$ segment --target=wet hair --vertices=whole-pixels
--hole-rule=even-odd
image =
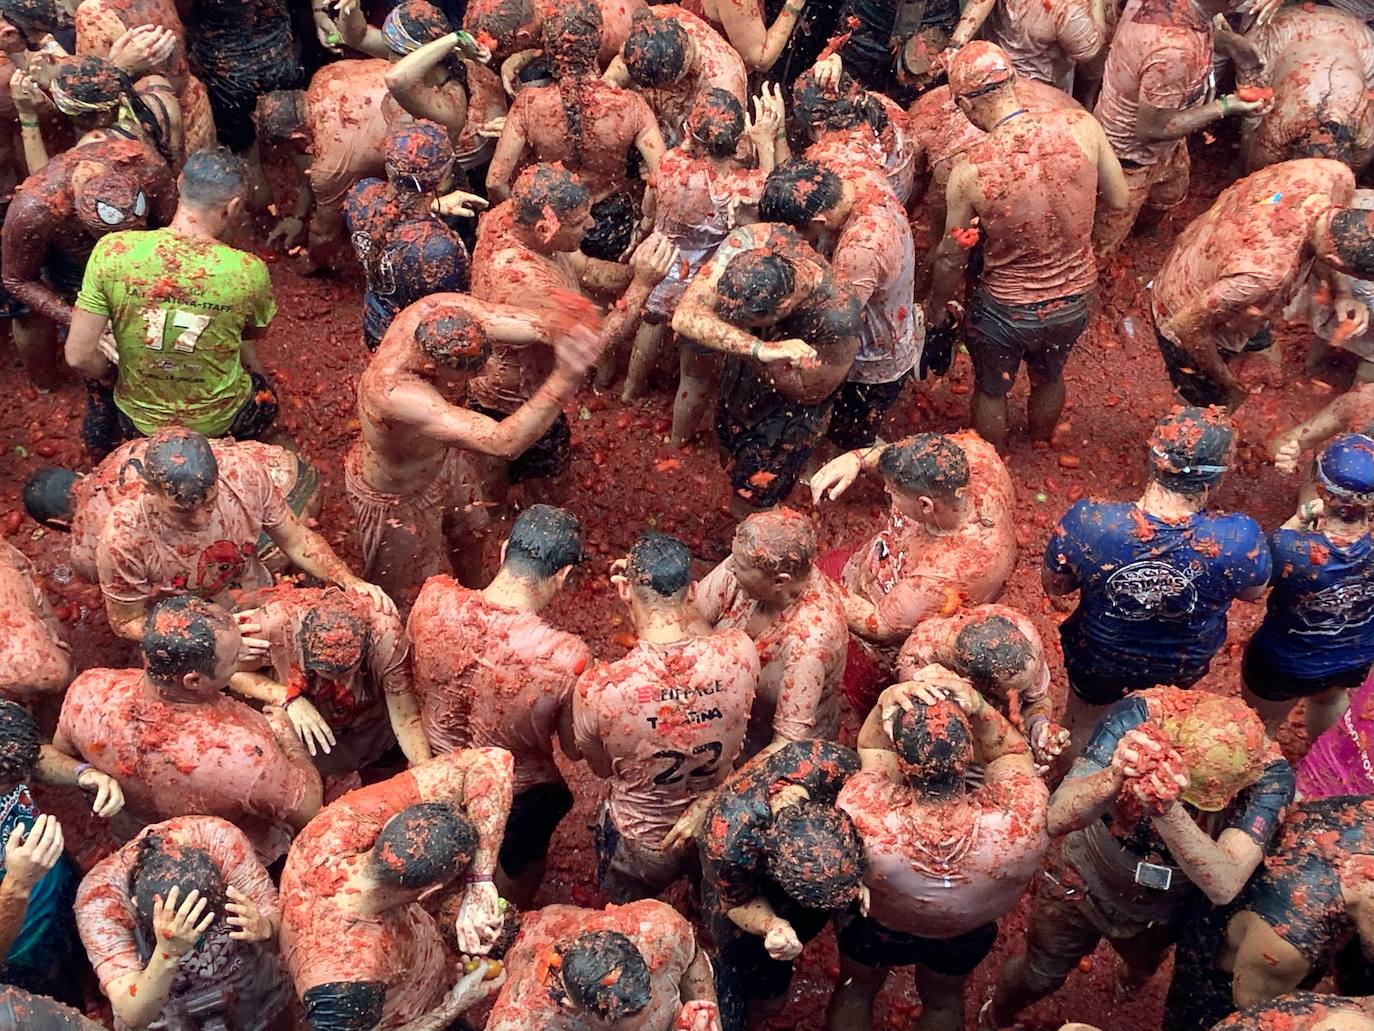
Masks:
[[[258,137],[268,144],[281,145],[289,142],[292,134],[305,131],[306,125],[305,90],[275,90],[259,96],[255,108],[254,116]]]
[[[385,168],[388,180],[397,187],[417,193],[435,193],[442,187],[454,164],[455,157],[449,134],[443,126],[429,120],[417,120],[389,131],[385,144]]]
[[[215,669],[217,636],[236,625],[227,610],[193,595],[162,598],[150,608],[144,621],[141,649],[149,677],[162,682],[170,682],[192,673],[209,674]]]
[[[640,535],[630,550],[625,574],[630,583],[638,587],[645,587],[664,598],[673,598],[685,591],[691,582],[691,555],[686,545],[675,537],[655,531],[649,531]]]
[[[502,0],[498,3],[469,5],[464,17],[464,28],[475,36],[483,32],[496,41],[499,49],[508,44],[516,32],[534,20],[535,10],[533,0]]]
[[[814,526],[809,519],[792,509],[780,507],[775,509],[753,513],[739,524],[734,535],[732,549],[746,555],[751,567],[770,575],[788,574],[795,578],[804,577],[811,569],[817,552],[817,544]]]
[[[0,0],[0,17],[14,25],[31,49],[35,49],[42,35],[50,33],[60,27],[62,18],[55,0]]]
[[[924,494],[945,501],[951,501],[960,489],[966,488],[971,480],[966,453],[949,438],[937,433],[919,433],[901,442],[888,446],[879,457],[879,469],[885,480],[891,485],[906,493]]]
[[[614,263],[622,262],[635,239],[635,229],[640,220],[640,213],[632,196],[623,192],[605,198],[593,205],[591,209],[592,221],[581,239],[580,250],[584,255]]]
[[[1308,128],[1288,146],[1289,159],[1322,158],[1339,161],[1349,166],[1355,162],[1355,138],[1350,126],[1326,119]]]
[[[159,430],[150,440],[140,464],[140,471],[146,483],[154,490],[180,504],[190,505],[199,503],[206,499],[218,481],[218,465],[208,440],[203,435],[179,426]]]
[[[370,626],[340,595],[325,594],[319,603],[309,608],[302,619],[298,637],[306,668],[330,676],[342,675],[353,668],[365,657],[370,641]]]
[[[394,8],[395,16],[407,35],[422,45],[441,38],[454,30],[448,18],[440,8],[426,0],[404,0]]]
[[[516,575],[542,580],[552,577],[560,570],[581,562],[583,557],[582,542],[583,528],[579,519],[568,510],[544,504],[535,504],[521,512],[514,522],[506,546],[504,565]]]
[[[651,998],[651,976],[644,958],[631,940],[620,932],[596,931],[579,935],[562,948],[560,972],[564,990],[571,1001],[582,1010],[591,1012],[604,1021],[612,1022],[643,1012]]]
[[[631,79],[639,87],[650,88],[667,86],[680,80],[687,72],[689,37],[681,22],[672,17],[657,17],[643,9],[636,13],[633,24],[622,48],[622,57]]]
[[[717,312],[728,321],[753,320],[774,315],[796,287],[796,268],[788,258],[771,250],[759,248],[739,253],[730,260],[717,282]]]
[[[248,166],[244,160],[223,147],[213,147],[196,151],[188,156],[182,168],[179,184],[179,195],[181,200],[201,209],[224,206],[234,199],[243,197],[247,191],[249,175]]]
[[[550,214],[562,219],[581,208],[590,205],[590,195],[579,179],[560,164],[540,163],[525,169],[517,178],[512,188],[511,199],[516,222],[523,226],[532,227]]]
[[[955,656],[961,674],[967,677],[981,691],[997,686],[1024,670],[1034,657],[1031,643],[1013,621],[1002,615],[991,615],[970,621],[957,634],[954,642]]]
[[[1171,491],[1185,495],[1201,494],[1219,483],[1227,470],[1234,433],[1231,423],[1222,409],[1178,406],[1158,423],[1150,438],[1150,471],[1152,478]]]
[[[949,701],[941,701],[933,705],[915,703],[910,711],[900,708],[893,718],[892,735],[894,750],[905,774],[915,782],[934,785],[948,785],[961,781],[974,756],[972,730],[965,715]]]
[[[839,176],[821,164],[804,158],[793,158],[771,172],[765,182],[759,206],[759,216],[762,221],[783,223],[801,230],[815,218],[834,208],[843,197],[843,185]]]
[[[1350,273],[1361,278],[1374,278],[1374,212],[1361,209],[1345,208],[1335,212],[1330,223],[1330,235],[1335,254]]]
[[[198,890],[207,901],[206,912],[215,912],[217,920],[223,919],[227,900],[227,880],[208,852],[200,848],[173,843],[156,834],[148,834],[136,842],[129,877],[129,893],[137,898],[136,911],[140,927],[151,937],[155,898],[160,896],[165,903],[173,888],[179,888],[177,907],[181,905],[192,890]]]
[[[63,468],[45,468],[36,471],[28,477],[23,487],[22,498],[25,509],[32,519],[49,528],[67,530],[69,526],[56,526],[55,521],[69,523],[74,516],[74,488],[80,477],[71,470]]]
[[[798,77],[793,87],[793,117],[801,124],[823,130],[845,129],[866,123],[878,134],[888,126],[888,116],[881,102],[846,72],[842,72],[833,93],[818,82],[813,71],[809,70]]]
[[[864,847],[847,813],[812,800],[805,800],[779,811],[764,834],[762,845],[768,864],[768,874],[794,902],[814,911],[831,911],[843,907],[856,897],[865,870]]]
[[[12,784],[25,781],[30,778],[39,759],[42,743],[36,719],[21,705],[8,699],[0,699],[0,783]]]
[[[141,96],[136,92],[133,81],[123,70],[106,59],[94,56],[83,56],[59,66],[53,79],[52,87],[83,106],[106,107],[113,118],[116,106],[120,100],[126,101],[141,126],[162,158],[170,164],[173,160],[172,152],[161,124]]]
[[[603,20],[599,6],[592,0],[565,0],[546,15],[541,28],[544,54],[553,69],[555,82],[562,104],[573,161],[580,165],[582,161],[585,113],[594,100],[587,90],[598,77],[599,58],[603,29]]]
[[[704,93],[698,95],[686,121],[686,134],[699,144],[708,155],[715,157],[727,157],[736,153],[745,123],[744,107],[736,96],[718,87],[712,87]]]
[[[477,832],[469,821],[449,803],[427,802],[410,806],[395,814],[381,830],[372,849],[372,868],[378,880],[389,886],[410,889],[421,889],[445,883],[467,868],[478,845]]]
[[[484,325],[480,319],[463,310],[455,308],[450,310],[431,313],[415,327],[414,339],[421,353],[439,366],[461,372],[472,372],[480,368],[490,355],[491,345]]]
[[[549,63],[541,55],[523,66],[517,76],[517,81],[524,85],[532,83],[547,84],[553,82],[553,72]]]

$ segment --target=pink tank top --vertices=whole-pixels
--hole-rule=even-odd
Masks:
[[[1301,798],[1310,799],[1352,794],[1366,795],[1374,792],[1374,761],[1371,757],[1371,737],[1374,733],[1374,676],[1350,695],[1348,709],[1335,725],[1321,735],[1312,745],[1297,767],[1297,790]]]

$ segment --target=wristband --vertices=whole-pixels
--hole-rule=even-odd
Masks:
[[[79,778],[86,772],[94,769],[93,765],[84,762],[77,765],[74,772],[74,779],[79,782]]]
[[[39,128],[39,122],[35,120],[29,121],[20,118],[19,121],[21,128]]]
[[[750,356],[756,360],[760,358],[762,346],[763,346],[762,341],[755,339],[750,348]]]
[[[1229,115],[1229,105],[1228,101],[1229,99],[1225,94],[1219,98],[1222,118]]]
[[[467,874],[464,878],[464,884],[469,885],[479,883],[494,883],[494,877],[490,874]]]

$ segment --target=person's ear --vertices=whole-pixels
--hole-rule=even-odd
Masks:
[[[785,590],[789,584],[793,582],[793,576],[789,573],[783,572],[777,574],[774,578],[774,587],[780,590]]]
[[[689,584],[686,594],[686,599],[689,604],[694,604],[697,597],[697,582],[693,582]]]
[[[933,515],[936,511],[936,505],[934,499],[925,495],[918,496],[918,509],[924,515],[928,516]]]
[[[24,39],[15,26],[7,21],[0,20],[0,52],[9,53],[15,53],[27,49]]]
[[[236,196],[227,203],[224,214],[226,221],[233,221],[242,212],[244,205],[244,198],[241,196]]]
[[[503,541],[501,545],[499,554],[498,565],[504,565],[506,558],[508,545],[508,541]]]
[[[200,672],[194,671],[183,675],[182,680],[182,684],[190,693],[199,693],[203,677]]]
[[[554,582],[555,590],[561,590],[569,577],[574,567],[571,565],[563,567],[554,574]]]

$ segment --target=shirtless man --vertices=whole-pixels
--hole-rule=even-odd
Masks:
[[[1069,733],[1056,722],[1050,688],[1051,675],[1042,640],[1032,621],[1016,609],[1000,604],[984,604],[963,608],[950,615],[933,615],[920,622],[903,644],[894,666],[898,680],[910,681],[920,669],[937,664],[966,679],[1024,734],[1038,766],[1045,767],[1061,752]]]
[[[1004,50],[1018,76],[1049,84],[1066,93],[1072,93],[1076,66],[1092,64],[1110,41],[1116,12],[1101,0],[997,0],[984,27],[984,37]]]
[[[652,899],[594,910],[554,904],[524,918],[520,937],[506,959],[506,982],[486,1024],[489,1031],[579,1031],[587,1026],[622,1031],[721,1031],[710,960],[698,947],[692,925],[668,904]]]
[[[352,574],[321,535],[306,526],[288,507],[267,466],[246,453],[229,455],[221,466],[205,437],[175,426],[153,435],[145,452],[140,473],[149,489],[114,506],[106,520],[97,549],[96,564],[107,615],[116,635],[138,641],[149,606],[160,597],[189,593],[214,601],[227,601],[229,591],[271,587],[272,578],[256,552],[259,538],[265,532],[295,567],[330,584],[366,595],[379,610],[395,612],[395,606],[382,590]],[[250,641],[244,657],[261,654],[258,641]]]
[[[426,578],[458,568],[461,578],[476,584],[483,562],[482,534],[488,522],[473,454],[515,460],[553,424],[599,354],[594,314],[587,314],[584,302],[559,314],[556,297],[530,297],[523,307],[492,303],[464,294],[433,295],[410,306],[395,319],[358,385],[358,399],[362,433],[345,460],[346,489],[358,519],[366,573],[407,609]],[[471,384],[494,347],[552,350],[553,369],[510,414],[495,418],[449,401],[443,391]]]
[[[761,670],[743,753],[747,759],[761,750],[773,751],[792,741],[815,739],[837,740],[840,723],[840,686],[847,652],[848,630],[841,594],[830,579],[814,567],[817,535],[809,519],[790,509],[779,508],[750,515],[736,527],[731,555],[697,585],[696,604],[704,619],[718,630],[735,628],[747,632],[757,647]]]
[[[464,59],[482,55],[469,36],[454,31],[446,16],[426,0],[405,0],[388,14],[382,32],[392,54],[404,55],[385,72],[385,82],[395,102],[412,117],[437,123],[447,129],[455,144],[468,122],[469,97],[465,84],[467,64]]]
[[[533,55],[528,48],[539,46],[543,23],[550,8],[536,0],[472,0],[466,6],[463,28],[482,40],[491,50],[492,63],[502,67],[503,79],[510,84],[518,71]],[[635,14],[646,8],[645,0],[594,0],[600,16],[597,62],[599,68],[606,69],[621,52],[632,25]]]
[[[690,284],[673,315],[672,327],[678,334],[728,357],[719,391],[715,426],[718,443],[730,457],[731,508],[737,519],[785,501],[826,426],[835,398],[858,352],[862,328],[858,298],[817,253],[790,228],[770,223],[755,223],[732,232]]]
[[[418,903],[421,896],[461,881],[463,898],[456,920],[457,943],[466,954],[484,955],[498,936],[501,923],[497,892],[492,882],[498,848],[511,803],[511,757],[500,749],[467,749],[437,757],[385,781],[352,791],[325,808],[294,840],[282,874],[281,950],[312,1031],[366,1031],[412,1027],[448,1027],[458,1014],[481,1001],[500,982],[483,984],[485,961],[461,978],[435,918]]]
[[[873,1002],[893,966],[913,965],[922,1008],[917,1031],[956,1031],[964,1026],[963,982],[988,954],[996,938],[996,921],[1016,905],[1050,844],[1047,829],[1048,790],[1035,771],[1030,749],[1015,728],[966,681],[937,665],[917,671],[913,680],[887,689],[867,719],[857,741],[863,769],[847,781],[835,804],[852,819],[866,849],[868,911],[841,919],[838,938],[841,966],[827,1016],[830,1031],[869,1031]],[[964,775],[975,760],[985,768],[985,781],[975,793],[967,788]]]
[[[1229,366],[1302,285],[1314,258],[1360,278],[1374,277],[1374,213],[1351,208],[1355,181],[1349,166],[1328,159],[1302,159],[1269,166],[1233,184],[1179,235],[1154,280],[1151,307],[1157,341],[1175,390],[1189,404],[1239,406],[1248,393]],[[1360,333],[1369,317],[1362,304],[1353,301],[1347,314]]]
[[[323,796],[320,778],[284,713],[273,708],[265,715],[222,693],[236,669],[241,637],[231,614],[198,598],[185,596],[161,600],[149,610],[141,637],[143,669],[89,669],[78,676],[67,691],[54,739],[54,747],[119,780],[129,803],[112,829],[126,841],[151,822],[183,815],[220,816],[245,831],[264,865],[284,855],[292,834],[300,830],[318,810]]]
[[[1374,29],[1357,17],[1329,7],[1282,9],[1273,19],[1249,32],[1246,37],[1265,64],[1261,82],[1274,90],[1273,106],[1257,119],[1246,119],[1243,150],[1247,169],[1252,171],[1269,164],[1301,157],[1327,157],[1348,163],[1357,174],[1365,168],[1374,150],[1374,105],[1367,93],[1374,84]]]
[[[572,730],[573,691],[592,654],[581,638],[548,625],[538,613],[553,600],[582,556],[582,526],[572,512],[544,505],[532,505],[517,516],[503,550],[500,570],[483,590],[470,590],[445,575],[430,578],[421,590],[407,624],[422,722],[430,746],[437,754],[463,747],[506,748],[515,760],[512,810],[499,855],[498,888],[523,911],[530,909],[542,878],[551,837],[573,805],[573,796],[554,760],[555,733],[565,754],[577,759]]]
[[[931,260],[932,276],[925,312],[933,325],[948,325],[970,259],[970,239],[982,235],[982,269],[968,307],[967,344],[977,379],[970,411],[973,428],[992,445],[1004,450],[1009,436],[1007,399],[1024,360],[1031,383],[1028,410],[1030,438],[1048,442],[1058,424],[1065,398],[1063,371],[1072,349],[1088,323],[1098,272],[1091,241],[1093,214],[1100,197],[1109,207],[1125,207],[1129,192],[1119,164],[1099,123],[1084,112],[1031,113],[1022,108],[1014,88],[1016,74],[1007,53],[994,44],[975,40],[956,54],[949,67],[950,88],[956,104],[987,135],[955,162],[947,186],[945,233]]]
[[[633,88],[642,95],[655,113],[665,144],[673,147],[679,142],[688,116],[701,98],[714,88],[724,90],[744,105],[748,96],[747,72],[739,53],[704,21],[676,4],[660,4],[638,13],[621,55],[614,60],[603,77],[619,86]]]
[[[57,700],[73,676],[71,649],[65,630],[40,586],[32,563],[24,554],[7,542],[0,542],[0,610],[6,613],[6,635],[0,646],[0,697],[31,705],[43,700]]]
[[[638,539],[628,556],[612,565],[614,587],[627,607],[638,642],[623,659],[592,668],[579,679],[574,702],[575,746],[595,774],[609,781],[609,794],[596,831],[600,887],[607,898],[619,902],[658,894],[686,871],[690,854],[682,841],[669,848],[664,840],[695,797],[723,782],[740,754],[759,677],[759,661],[754,644],[742,630],[728,629],[713,633],[695,608],[688,550],[679,540],[651,531]]]

